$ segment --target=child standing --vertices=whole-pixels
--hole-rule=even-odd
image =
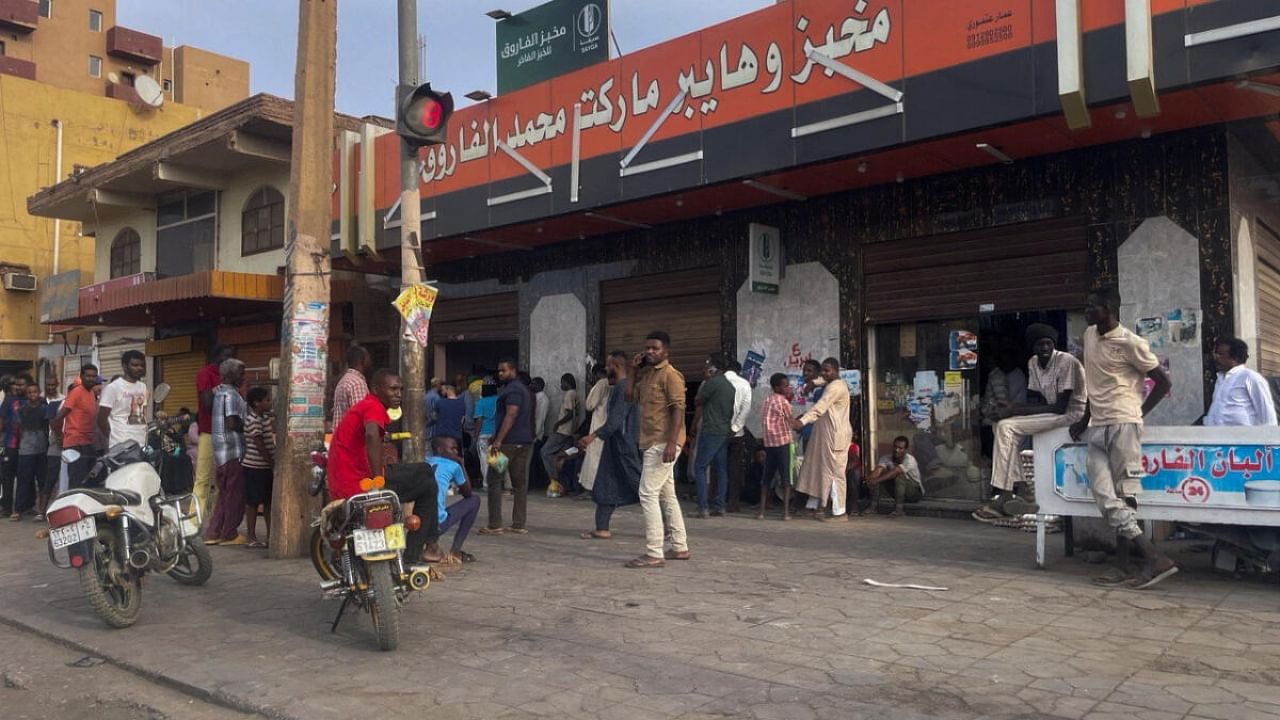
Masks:
[[[26,403],[19,411],[21,433],[18,450],[18,460],[16,480],[15,503],[12,510],[11,520],[20,522],[22,514],[35,507],[37,488],[43,487],[45,471],[49,428],[45,411],[47,403],[41,394],[39,386],[33,382],[25,387]]]
[[[770,378],[772,393],[764,402],[762,410],[764,431],[762,439],[766,457],[761,482],[761,504],[757,519],[764,519],[772,482],[775,474],[780,474],[784,493],[783,520],[790,520],[791,492],[793,482],[792,459],[792,416],[790,400],[791,390],[788,377],[781,373],[775,373]]]
[[[267,543],[259,540],[256,535],[258,508],[262,507],[268,535],[270,538],[270,509],[272,492],[275,444],[274,419],[270,411],[271,403],[269,390],[262,387],[255,387],[249,391],[247,398],[248,410],[245,426],[245,452],[243,471],[245,483],[246,525],[249,547],[258,548],[267,547]]]

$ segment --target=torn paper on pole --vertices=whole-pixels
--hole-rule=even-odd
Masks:
[[[407,336],[411,337],[424,347],[428,345],[428,339],[430,320],[438,292],[437,288],[424,284],[415,284],[406,287],[392,303],[400,313],[405,322]]]

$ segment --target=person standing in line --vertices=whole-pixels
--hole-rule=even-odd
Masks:
[[[791,496],[793,481],[792,459],[794,454],[790,399],[791,389],[788,377],[782,373],[776,373],[770,376],[771,395],[765,400],[762,408],[763,442],[765,457],[760,483],[760,506],[756,518],[763,520],[767,512],[772,483],[775,475],[779,475],[784,492],[783,521],[790,520]]]
[[[563,396],[560,413],[554,424],[553,433],[541,449],[541,458],[549,478],[548,496],[556,497],[569,488],[562,488],[559,482],[559,472],[554,455],[574,445],[574,433],[580,422],[582,407],[576,386],[576,380],[572,374],[566,373],[561,376],[560,385]]]
[[[53,422],[66,398],[60,393],[59,380],[49,375],[45,385],[45,413],[48,438],[43,482],[38,488],[36,521],[43,520],[49,503],[59,485],[63,470],[61,455],[60,435],[53,426]]]
[[[245,424],[245,451],[242,469],[243,473],[246,515],[246,528],[249,547],[264,548],[269,545],[257,538],[258,507],[262,506],[268,540],[271,532],[271,503],[273,484],[275,442],[274,417],[271,411],[270,391],[263,387],[253,387],[247,395],[247,414]]]
[[[7,388],[3,403],[0,407],[0,426],[3,430],[3,457],[0,461],[0,514],[18,513],[15,505],[18,473],[19,451],[22,433],[20,415],[27,402],[26,392],[29,376],[20,375],[12,378]]]
[[[604,426],[609,417],[609,404],[616,381],[612,379],[608,361],[603,365],[596,365],[593,374],[599,378],[591,388],[584,403],[584,410],[590,414],[589,434],[594,433]],[[590,444],[584,445],[579,440],[579,446],[585,448],[583,463],[579,476],[579,482],[584,490],[592,491],[599,466],[600,458],[604,448],[603,444],[596,446]]]
[[[462,448],[462,439],[464,431],[465,400],[458,396],[458,390],[454,385],[446,384],[441,387],[441,398],[438,402],[438,415],[433,439],[441,437],[447,437],[456,441],[458,447]]]
[[[1218,371],[1211,406],[1204,419],[1204,426],[1277,426],[1277,415],[1269,384],[1260,374],[1246,366],[1249,356],[1248,344],[1234,337],[1216,340],[1212,356]]]
[[[80,456],[75,462],[67,464],[68,487],[73,489],[83,487],[87,474],[96,460],[95,434],[98,405],[94,389],[99,384],[98,368],[90,363],[81,367],[79,376],[68,392],[52,423],[52,428],[64,450],[74,450]]]
[[[1085,439],[1088,445],[1087,473],[1090,490],[1102,515],[1117,533],[1117,561],[1121,566],[1095,580],[1099,585],[1124,585],[1136,589],[1149,588],[1178,572],[1178,566],[1159,550],[1143,532],[1136,517],[1137,500],[1143,476],[1141,442],[1143,420],[1168,394],[1172,384],[1146,341],[1120,324],[1119,313],[1121,299],[1117,289],[1110,288],[1089,294],[1085,312],[1088,325],[1083,334],[1084,367],[1088,401],[1084,417],[1071,426],[1070,433],[1074,440]],[[1134,576],[1129,575],[1127,564],[1129,543],[1137,545],[1145,559],[1145,566]],[[1154,387],[1144,400],[1142,394],[1145,377],[1154,381]]]
[[[742,364],[730,356],[724,375],[734,388],[734,410],[730,425],[730,436],[728,441],[727,460],[729,483],[728,503],[726,509],[730,513],[739,513],[743,482],[748,458],[747,448],[748,440],[745,428],[752,404],[752,388],[749,382],[741,376]]]
[[[710,516],[723,516],[726,507],[728,490],[728,444],[734,412],[736,391],[724,373],[729,361],[722,353],[709,356],[704,368],[705,380],[700,385],[695,400],[695,413],[693,424],[696,446],[693,469],[697,498],[697,518],[706,518],[710,509]],[[708,469],[714,474],[716,493],[714,502],[709,504]]]
[[[638,493],[646,524],[646,553],[626,563],[629,568],[651,568],[664,566],[666,559],[687,560],[691,558],[683,516],[675,493],[674,466],[686,441],[684,415],[686,404],[686,379],[669,361],[670,337],[665,331],[655,330],[646,339],[644,352],[635,356],[631,373],[627,377],[627,400],[637,406],[640,415],[639,444],[643,460],[641,480]],[[664,528],[670,530],[672,550],[664,553]]]
[[[149,406],[149,389],[143,381],[146,373],[146,361],[142,351],[130,350],[122,354],[121,365],[123,374],[104,387],[99,401],[98,418],[98,428],[108,437],[107,448],[112,448],[121,443],[132,441],[137,443],[140,448],[147,446],[147,424],[146,413]]]
[[[820,400],[798,419],[793,420],[793,429],[798,430],[812,424],[814,428],[799,474],[797,489],[810,497],[806,505],[815,520],[826,520],[821,509],[830,501],[833,520],[846,521],[846,470],[849,446],[852,440],[852,429],[849,416],[850,394],[848,386],[839,376],[840,368],[837,358],[828,358],[820,365],[824,389]]]
[[[195,480],[193,492],[201,506],[202,517],[210,517],[216,500],[217,488],[214,481],[215,469],[212,441],[212,424],[211,413],[214,391],[221,384],[220,365],[234,356],[234,348],[224,345],[216,345],[209,354],[210,362],[197,372],[196,385],[198,396],[197,423],[199,435],[195,465]]]
[[[335,387],[331,418],[335,429],[350,408],[370,394],[366,377],[372,368],[372,356],[366,349],[357,344],[352,344],[347,349],[345,356],[347,368]]]
[[[802,377],[804,383],[801,388],[796,390],[799,396],[797,399],[802,407],[808,408],[814,405],[821,399],[825,386],[821,371],[821,363],[813,359],[806,359],[802,365]],[[814,428],[810,425],[803,428],[799,431],[800,439],[799,454],[803,455],[806,451]]]
[[[494,435],[496,431],[497,403],[497,387],[491,381],[487,384],[482,385],[480,399],[476,402],[473,423],[474,442],[481,471],[481,483],[477,490],[487,487],[491,469],[487,460]],[[495,473],[495,481],[501,485],[503,478]]]
[[[12,520],[20,521],[23,514],[33,509],[43,514],[37,506],[37,492],[45,483],[46,454],[48,446],[48,428],[47,403],[36,382],[26,385],[26,402],[19,414],[21,430]]]
[[[529,387],[533,395],[535,406],[531,415],[534,425],[533,431],[535,440],[544,440],[546,436],[547,424],[550,406],[548,397],[545,391],[545,381],[540,377],[536,377],[531,380]]]
[[[438,414],[438,408],[441,397],[441,389],[443,385],[443,381],[438,377],[433,377],[430,381],[430,385],[426,395],[426,435],[428,440],[435,437],[435,430]]]
[[[1027,328],[1025,338],[1034,353],[1027,366],[1028,394],[1044,402],[1036,404],[1013,404],[1006,401],[996,407],[1000,419],[995,426],[991,484],[994,494],[991,502],[973,513],[973,517],[981,522],[991,522],[1007,515],[1016,517],[1034,510],[1027,501],[1014,494],[1015,485],[1025,482],[1020,461],[1020,448],[1025,438],[1060,427],[1068,427],[1083,417],[1087,399],[1083,366],[1073,355],[1056,349],[1057,329],[1045,324],[1035,323]]]
[[[637,503],[642,464],[638,448],[638,419],[634,404],[627,401],[626,394],[627,387],[628,359],[624,352],[614,351],[607,360],[606,367],[610,396],[595,412],[604,416],[598,426],[593,413],[592,432],[580,439],[577,444],[588,451],[588,459],[593,448],[597,450],[598,459],[591,491],[596,506],[595,529],[579,534],[582,539],[611,539],[611,517],[618,507]]]
[[[244,421],[247,415],[246,405],[239,392],[245,366],[241,360],[227,359],[220,368],[222,382],[215,391],[211,414],[213,425],[213,444],[216,481],[218,492],[215,508],[206,531],[205,545],[243,545],[250,541],[238,532],[245,510],[242,462],[245,454]]]
[[[483,535],[499,535],[508,532],[523,535],[528,533],[526,522],[529,460],[533,441],[533,420],[534,402],[529,388],[519,378],[515,361],[505,357],[498,363],[498,377],[501,384],[497,402],[497,416],[499,425],[489,452],[491,457],[499,453],[507,457],[507,471],[510,477],[513,490],[512,525],[505,529],[502,524],[502,483],[497,481],[489,483],[488,496],[488,526],[477,531]]]

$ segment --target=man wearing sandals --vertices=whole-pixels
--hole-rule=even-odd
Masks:
[[[1148,588],[1176,573],[1179,569],[1142,531],[1136,519],[1136,494],[1141,492],[1141,435],[1143,419],[1168,393],[1171,383],[1146,341],[1119,324],[1120,295],[1114,287],[1089,294],[1085,311],[1088,324],[1083,336],[1085,377],[1088,399],[1084,416],[1070,427],[1071,437],[1078,441],[1083,437],[1088,444],[1087,473],[1091,492],[1104,518],[1118,532],[1117,549],[1118,571],[1098,578],[1094,582],[1107,585],[1125,584],[1136,589]],[[1145,557],[1145,565],[1133,578],[1127,575],[1128,543],[1136,544]],[[1144,377],[1153,380],[1154,387],[1144,402],[1142,395]]]
[[[529,461],[534,439],[533,434],[534,426],[533,413],[535,409],[532,393],[527,385],[519,379],[519,373],[514,359],[504,358],[498,362],[498,377],[501,384],[497,402],[497,416],[498,430],[489,449],[491,456],[502,452],[508,459],[507,471],[513,489],[512,525],[506,529],[502,525],[502,480],[488,484],[488,526],[477,531],[482,535],[527,534],[526,521]]]
[[[1015,485],[1024,481],[1019,455],[1023,440],[1038,433],[1074,424],[1084,416],[1087,398],[1083,365],[1070,354],[1056,349],[1057,329],[1045,324],[1035,323],[1027,328],[1025,337],[1034,354],[1028,363],[1028,391],[1043,400],[1043,404],[1013,405],[1005,402],[996,408],[1001,418],[996,425],[994,435],[993,467],[991,481],[994,495],[990,504],[974,512],[972,516],[981,522],[992,522],[1008,515],[1016,517],[1035,510],[1029,503],[1014,494]]]
[[[456,528],[450,552],[444,556],[443,564],[454,565],[475,560],[474,556],[463,551],[463,546],[478,515],[481,503],[479,496],[473,494],[470,484],[461,464],[456,439],[440,436],[431,441],[432,454],[425,461],[433,467],[437,489],[437,514],[439,525],[436,539],[452,529]],[[448,492],[451,487],[456,489],[462,499],[450,505],[447,501]],[[429,555],[434,548],[435,542],[431,541],[428,548]]]
[[[685,378],[668,360],[670,337],[665,331],[653,331],[646,338],[645,351],[633,358],[633,369],[627,378],[627,400],[636,404],[640,414],[640,447],[642,454],[642,468],[639,497],[646,525],[646,553],[626,563],[628,568],[650,568],[663,566],[666,559],[686,560],[690,558],[683,516],[674,489],[674,465],[686,440],[684,417],[686,402]],[[671,533],[672,551],[664,553],[664,520]]]

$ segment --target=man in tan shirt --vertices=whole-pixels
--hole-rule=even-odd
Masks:
[[[1102,515],[1117,532],[1117,559],[1120,570],[1098,578],[1094,582],[1106,585],[1126,584],[1136,589],[1147,588],[1178,572],[1177,566],[1144,535],[1136,519],[1136,495],[1141,492],[1141,435],[1143,419],[1168,393],[1171,383],[1146,341],[1119,324],[1120,295],[1116,289],[1108,289],[1090,293],[1086,306],[1086,319],[1089,324],[1083,335],[1085,377],[1088,403],[1084,416],[1069,428],[1073,439],[1085,438],[1088,444],[1087,471],[1090,489]],[[1146,559],[1145,567],[1135,576],[1128,576],[1127,559],[1129,543],[1137,544]],[[1144,401],[1142,395],[1144,377],[1154,380],[1154,388]]]
[[[690,558],[682,512],[675,494],[674,479],[674,465],[686,440],[684,417],[686,402],[686,389],[684,376],[670,364],[668,359],[670,340],[666,332],[654,331],[646,339],[645,352],[636,355],[633,362],[635,369],[628,377],[627,399],[638,406],[640,416],[639,439],[643,460],[643,468],[638,492],[646,526],[646,554],[625,563],[630,568],[662,567],[667,559],[686,560]],[[672,551],[664,555],[664,519],[672,537]]]

